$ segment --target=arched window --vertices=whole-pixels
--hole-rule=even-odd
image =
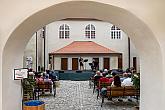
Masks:
[[[121,30],[117,27],[114,25],[111,27],[111,39],[121,39]]]
[[[90,39],[94,39],[95,37],[95,26],[91,24],[88,24],[85,28],[85,37]]]
[[[68,39],[69,37],[69,26],[66,24],[64,24],[60,26],[59,31],[59,38],[62,39]]]

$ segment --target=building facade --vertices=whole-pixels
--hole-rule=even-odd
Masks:
[[[107,69],[116,69],[118,68],[125,69],[129,67],[135,67],[138,72],[139,70],[139,58],[136,52],[135,46],[133,44],[129,39],[127,35],[120,29],[114,25],[109,23],[93,19],[92,20],[88,19],[75,19],[71,18],[73,19],[67,19],[54,22],[47,25],[46,24],[45,31],[45,45],[43,48],[44,39],[42,39],[43,34],[42,29],[38,31],[38,43],[37,52],[38,54],[36,58],[35,46],[30,43],[31,42],[36,43],[35,38],[36,40],[36,34],[31,38],[34,39],[30,41],[25,50],[25,59],[28,57],[32,57],[34,62],[33,64],[33,68],[42,68],[43,66],[43,61],[45,57],[46,61],[45,64],[47,69],[52,69],[59,70],[64,69],[62,66],[64,63],[64,59],[66,60],[65,63],[65,69],[67,70],[73,70],[73,57],[75,59],[74,60],[80,58],[78,57],[83,57],[83,59],[87,59],[87,62],[84,62],[84,69],[91,69],[89,63],[91,63],[93,58],[97,59],[99,63],[99,69],[103,69],[107,66],[105,66],[106,61],[108,65]],[[63,52],[62,51],[60,55],[54,55],[57,53],[52,54],[52,52],[58,51],[59,49],[64,48],[68,45],[75,41],[79,41],[88,42],[90,41],[94,43],[114,51],[119,54],[118,55],[92,54],[91,56],[92,51],[90,52],[86,52],[86,55],[84,55],[80,52],[76,52],[76,54],[73,54],[67,55]],[[43,53],[45,47],[45,51],[46,55],[44,56]],[[82,47],[80,48],[84,48],[88,49],[88,47],[86,46]],[[38,65],[39,67],[36,66],[36,61],[38,61]],[[79,64],[77,69],[80,69]],[[96,49],[98,48],[94,48],[93,51]],[[37,58],[38,60],[35,59]]]

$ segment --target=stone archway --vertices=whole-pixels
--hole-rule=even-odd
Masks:
[[[151,30],[147,26],[144,22],[143,22],[135,15],[134,15],[127,10],[114,6],[97,2],[87,1],[72,1],[68,2],[65,2],[53,5],[49,7],[43,9],[33,14],[29,14],[27,19],[19,22],[20,24],[12,31],[11,35],[9,35],[3,51],[2,79],[2,98],[3,110],[11,110],[9,109],[20,110],[21,108],[21,88],[20,81],[12,81],[12,69],[22,67],[23,56],[23,52],[25,47],[33,33],[43,26],[51,22],[62,19],[75,17],[76,18],[93,18],[113,23],[125,31],[132,40],[136,47],[140,56],[141,68],[141,102],[140,104],[141,110],[154,110],[157,108],[163,107],[163,98],[161,97],[163,94],[163,87],[162,89],[163,80],[162,65],[161,67],[162,61],[161,50],[157,41]],[[155,73],[159,73],[156,77],[159,82],[155,82],[153,87],[151,87],[151,82],[155,80]],[[152,91],[152,100],[150,100],[150,94]],[[157,59],[154,63],[153,59]],[[157,94],[159,90],[159,95]]]

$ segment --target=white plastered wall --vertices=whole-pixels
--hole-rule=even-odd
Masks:
[[[102,21],[94,20],[60,20],[62,21],[57,21],[49,24],[45,27],[47,27],[47,35],[48,53],[54,52],[55,51],[59,49],[64,47],[74,41],[91,41],[96,42],[96,43],[112,50],[116,52],[117,53],[122,53],[123,61],[123,68],[124,70],[128,68],[128,37],[122,30],[121,33],[121,39],[111,39],[111,32],[110,30],[113,25],[112,23]],[[68,39],[59,39],[59,27],[64,24],[66,24],[69,26],[70,30],[70,35],[69,33],[70,38]],[[96,30],[96,34],[95,39],[87,39],[85,36],[85,27],[89,24],[91,24],[95,26]],[[131,43],[132,44],[131,53],[133,53],[134,54],[130,56],[132,60],[132,56],[137,56],[136,50],[133,44]],[[101,67],[102,69],[101,63],[99,67]]]
[[[110,58],[110,64],[113,64],[111,65],[110,65],[110,69],[118,69],[118,57],[114,57],[116,56]]]
[[[102,4],[93,2],[76,2],[76,5],[74,2],[66,3],[59,5],[54,5],[55,4],[68,0],[61,0],[43,1],[17,0],[13,1],[9,0],[2,0],[0,6],[1,15],[0,28],[0,44],[0,71],[1,81],[0,85],[1,89],[1,96],[1,103],[0,107],[4,110],[21,110],[21,102],[20,81],[12,81],[12,76],[13,68],[17,68],[22,66],[23,51],[28,41],[35,31],[36,31],[43,26],[55,20],[68,17],[88,17],[95,18],[111,22],[119,27],[125,31],[131,38],[137,49],[139,53],[141,66],[141,96],[140,109],[143,110],[164,110],[165,94],[165,70],[163,67],[165,64],[165,42],[164,44],[165,38],[164,36],[165,32],[165,20],[165,15],[163,14],[165,1],[161,0],[149,1],[145,0],[141,1],[119,0],[118,1],[110,0],[102,0],[101,2],[106,4]],[[95,1],[100,2],[100,0],[92,0]],[[156,81],[152,85],[150,83]],[[54,7],[48,7],[52,5]],[[48,9],[41,10],[45,8]],[[75,11],[73,14],[73,9]]]
[[[57,64],[61,64],[61,58],[59,57],[54,57],[54,62],[59,63]],[[60,70],[61,69],[61,65],[54,65],[54,67],[56,70]]]
[[[104,57],[106,58],[110,58],[110,63],[109,61],[110,65],[110,69],[117,69],[118,67],[118,57],[110,56],[93,56],[89,55],[90,56],[85,55],[87,56],[81,56],[84,60],[86,59],[89,61],[85,62],[84,63],[84,69],[89,70],[91,70],[91,65],[90,67],[89,63],[92,63],[92,59],[95,58],[99,58],[99,68],[100,70],[104,69],[103,60]],[[60,70],[61,68],[61,58],[68,58],[68,70],[72,70],[72,58],[80,58],[76,55],[72,56],[63,56],[65,57],[58,56],[54,56],[55,60],[54,61],[55,68],[53,69],[57,70]],[[78,64],[78,69],[80,69],[79,62]]]

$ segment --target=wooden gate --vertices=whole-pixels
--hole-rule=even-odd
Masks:
[[[110,63],[110,59],[108,58],[104,58],[103,62],[104,60],[104,69],[108,69],[109,71]]]
[[[78,58],[72,58],[72,70],[78,70]]]
[[[67,70],[68,68],[68,58],[61,58],[61,70]]]

